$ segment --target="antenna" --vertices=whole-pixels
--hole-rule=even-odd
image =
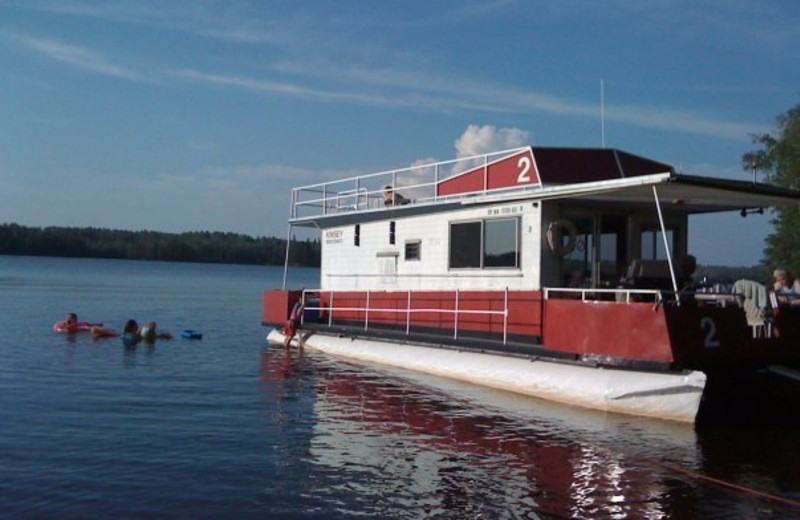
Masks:
[[[605,149],[605,135],[604,112],[604,81],[602,77],[600,80],[600,105],[601,127],[601,147]]]

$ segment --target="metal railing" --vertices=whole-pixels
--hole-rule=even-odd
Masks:
[[[412,322],[411,318],[413,314],[428,313],[449,314],[453,315],[453,340],[458,339],[459,325],[459,317],[463,315],[495,315],[503,317],[503,344],[507,344],[508,336],[508,297],[509,291],[506,287],[503,292],[503,310],[481,309],[460,309],[461,299],[461,293],[458,289],[454,291],[454,309],[430,308],[412,308],[412,295],[415,291],[398,291],[394,294],[406,293],[406,302],[405,307],[386,308],[382,307],[370,307],[370,295],[379,292],[386,295],[386,291],[337,291],[351,295],[355,292],[363,293],[366,299],[366,307],[354,307],[350,306],[338,307],[334,304],[336,291],[329,290],[309,289],[303,290],[302,300],[306,311],[318,311],[320,315],[327,314],[328,327],[333,326],[334,312],[364,312],[364,318],[363,331],[369,330],[370,324],[370,313],[398,313],[405,314],[405,335],[410,335]],[[306,305],[309,300],[320,294],[328,295],[327,305],[313,306]],[[374,323],[380,323],[379,319]]]
[[[493,164],[530,149],[529,146],[481,155],[445,161],[434,162],[397,169],[389,170],[294,188],[292,194],[290,219],[385,207],[382,191],[388,185],[394,192],[399,192],[412,204],[416,204],[458,199],[466,196],[497,191],[488,189],[487,178],[488,168]],[[484,179],[481,189],[454,195],[440,195],[438,186],[454,176],[483,167]],[[519,189],[532,188],[528,185],[514,188]]]
[[[452,308],[428,307],[412,307],[414,291],[369,291],[304,289],[302,296],[305,311],[317,311],[320,317],[325,316],[328,327],[333,327],[336,313],[363,313],[363,331],[368,331],[371,325],[386,324],[386,321],[370,316],[383,313],[405,314],[405,336],[411,335],[412,315],[427,313],[453,316],[453,339],[458,340],[460,320],[464,316],[472,315],[485,316],[502,316],[503,346],[508,343],[509,315],[509,290],[506,286],[502,291],[502,309],[462,309],[462,290],[442,291],[442,293],[453,293]],[[625,304],[649,302],[659,305],[676,296],[673,292],[654,289],[639,289],[617,288],[611,289],[587,288],[546,287],[542,289],[543,299],[566,299],[579,297],[581,301],[594,301],[601,300],[614,304]],[[704,304],[725,307],[729,305],[740,307],[742,302],[741,295],[729,293],[686,292],[678,296],[691,296]],[[373,306],[372,297],[377,294],[391,294],[397,296],[405,295],[405,304],[389,308],[382,306]],[[349,298],[365,298],[365,306],[336,306],[336,293],[344,293]],[[767,321],[760,327],[753,326],[753,337],[772,337],[772,325]],[[310,300],[325,294],[329,300],[325,303],[315,306],[309,305]],[[348,322],[356,321],[353,315],[344,315]],[[430,298],[430,291],[417,291],[426,293],[426,297]],[[614,296],[611,299],[602,298],[602,295]],[[381,299],[382,304],[387,300]]]
[[[462,291],[457,289],[452,291],[441,291],[453,294],[453,308],[425,307],[412,307],[414,290],[388,292],[395,295],[405,295],[405,303],[391,308],[371,305],[374,294],[386,295],[388,291],[369,291],[305,289],[302,296],[305,311],[318,311],[320,317],[325,316],[328,327],[333,327],[336,313],[363,313],[363,330],[368,331],[371,325],[386,323],[373,317],[371,322],[371,315],[383,313],[394,313],[405,314],[405,335],[411,335],[412,315],[427,313],[453,316],[453,339],[458,340],[460,320],[466,315],[503,316],[503,345],[508,342],[509,290],[506,286],[502,291],[503,298],[501,310],[488,309],[463,309]],[[543,288],[544,300],[552,298],[554,294],[568,295],[573,294],[578,295],[582,301],[596,300],[599,294],[615,295],[613,302],[627,304],[641,301],[642,296],[658,303],[662,301],[662,290],[629,289],[558,288],[557,288]],[[336,306],[336,293],[345,293],[348,299],[355,297],[365,299],[365,306]],[[328,297],[324,305],[312,306],[308,302],[323,294]],[[353,316],[347,316],[348,321],[353,321]]]
[[[664,291],[652,289],[638,289],[616,288],[612,289],[592,288],[569,288],[554,287],[543,289],[544,297],[545,300],[553,298],[552,294],[579,295],[582,301],[597,300],[597,295],[604,294],[613,295],[616,303],[628,303],[637,302],[636,297],[645,297],[652,298],[658,302],[662,301]]]

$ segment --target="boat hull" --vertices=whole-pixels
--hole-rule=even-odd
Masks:
[[[644,416],[690,423],[695,421],[706,382],[706,375],[701,371],[669,372],[639,371],[529,358],[388,342],[319,333],[301,332],[302,337],[293,339],[293,343],[341,357],[403,368],[558,402],[610,412]],[[274,329],[266,337],[270,343],[283,344],[285,337],[280,329]]]

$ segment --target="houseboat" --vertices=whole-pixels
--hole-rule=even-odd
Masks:
[[[754,182],[715,179],[677,173],[670,165],[615,149],[525,147],[480,156],[415,166],[295,188],[291,193],[289,237],[295,227],[317,228],[321,235],[320,287],[299,289],[283,288],[264,292],[262,323],[273,328],[266,338],[271,342],[284,343],[284,324],[298,299],[304,303],[300,331],[290,342],[347,358],[401,367],[561,402],[600,410],[692,422],[712,389],[735,388],[765,371],[800,381],[800,307],[782,307],[763,285],[749,281],[736,282],[733,290],[686,284],[691,257],[687,251],[689,215],[734,211],[746,216],[750,211],[800,204],[800,192]]]

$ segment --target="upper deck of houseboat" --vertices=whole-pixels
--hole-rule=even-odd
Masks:
[[[441,211],[456,206],[497,203],[525,199],[540,200],[580,199],[584,204],[653,208],[655,197],[668,209],[690,214],[772,207],[800,201],[799,193],[770,185],[744,181],[704,177],[679,173],[670,165],[615,149],[537,147],[522,147],[509,150],[447,161],[431,162],[297,187],[291,191],[290,224],[297,226],[330,227],[355,221],[386,218],[386,211],[419,214]],[[388,189],[403,196],[403,203],[385,203],[384,193]]]

